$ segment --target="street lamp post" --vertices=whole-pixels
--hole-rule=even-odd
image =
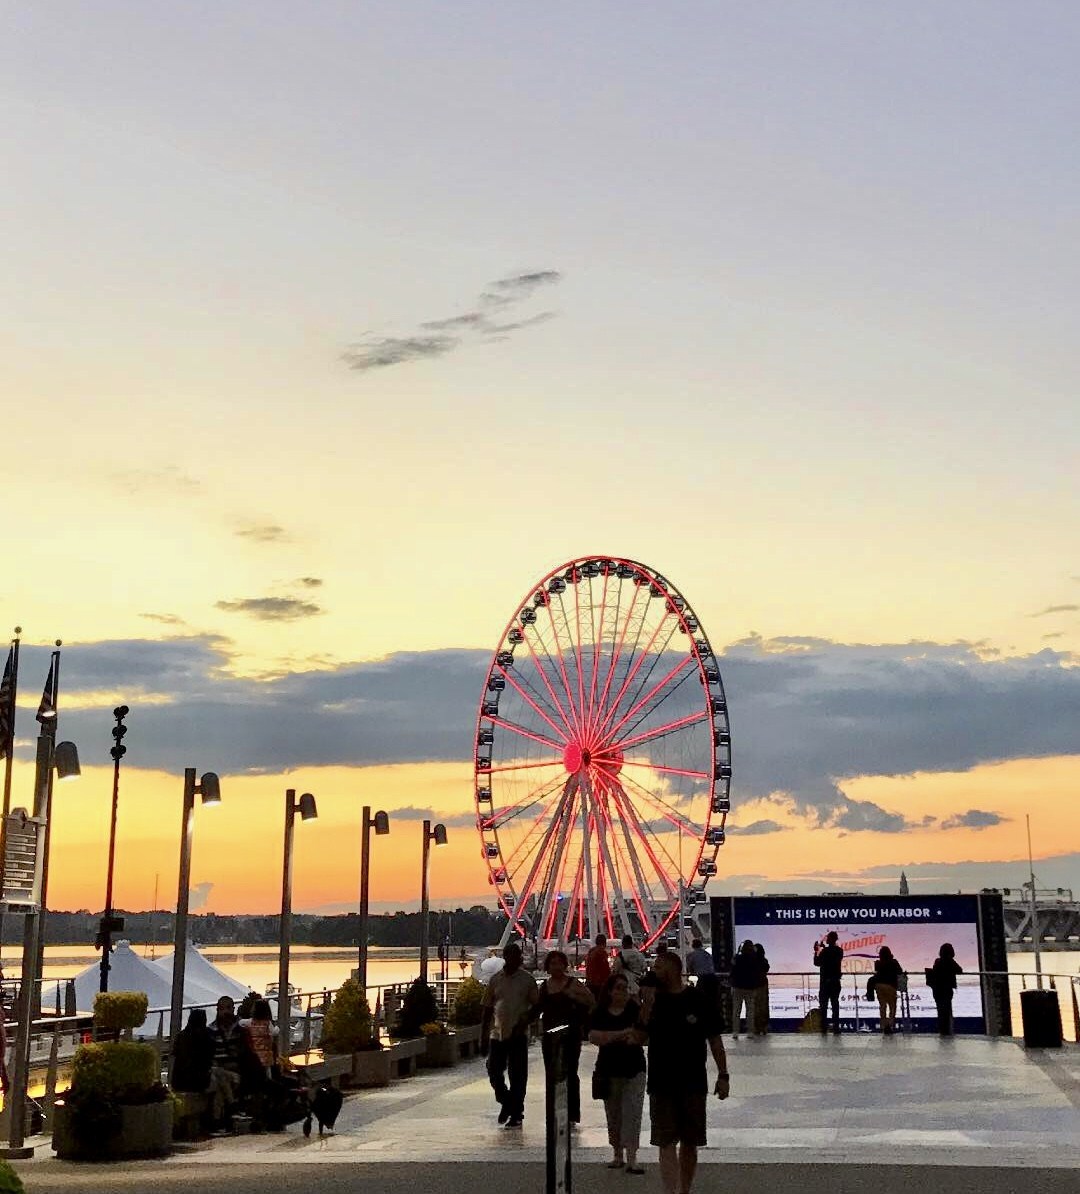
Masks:
[[[105,905],[97,942],[102,951],[99,988],[101,992],[108,992],[111,951],[112,932],[123,930],[124,920],[113,916],[113,890],[120,768],[120,763],[127,749],[122,740],[128,731],[122,722],[129,712],[129,706],[121,705],[112,711],[117,724],[111,732],[115,743],[110,752],[114,764]]]
[[[361,866],[359,913],[358,984],[366,994],[367,980],[369,880],[370,874],[370,839],[372,828],[377,836],[389,834],[389,822],[387,812],[379,810],[372,816],[370,806],[364,806],[362,816]]]
[[[310,793],[303,793],[297,801],[295,789],[287,789],[285,795],[284,851],[283,857],[282,888],[279,945],[278,1009],[279,1042],[283,1051],[282,1056],[288,1057],[291,1051],[290,1006],[289,992],[289,953],[291,933],[292,866],[294,825],[297,813],[304,822],[318,818],[315,797]]]
[[[428,977],[429,895],[429,864],[430,848],[432,841],[438,846],[447,845],[447,833],[445,825],[439,823],[432,827],[430,820],[424,819],[423,826],[421,894],[420,980],[426,983]]]
[[[175,1054],[175,1040],[181,1026],[184,996],[192,841],[193,836],[195,796],[200,793],[204,807],[214,807],[221,803],[219,776],[212,772],[205,772],[197,783],[195,768],[186,768],[185,773],[181,829],[177,903],[174,930],[174,947],[170,1012],[170,1073]]]
[[[33,1150],[25,1148],[27,1095],[29,1077],[32,1025],[40,1000],[38,985],[43,938],[44,901],[41,896],[43,877],[47,869],[48,828],[54,770],[61,779],[76,778],[80,773],[77,749],[72,742],[55,743],[55,719],[42,721],[37,744],[33,812],[33,817],[37,824],[36,877],[35,886],[39,894],[37,906],[31,907],[24,916],[24,936],[17,1013],[17,1024],[11,1089],[4,1096],[5,1108],[10,1105],[9,1143],[3,1155],[15,1158],[32,1156]]]

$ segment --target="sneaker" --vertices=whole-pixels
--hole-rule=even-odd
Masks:
[[[500,1104],[500,1109],[498,1115],[498,1122],[500,1125],[505,1124],[510,1114],[509,1104],[504,1100]]]
[[[513,1116],[508,1119],[505,1124],[506,1129],[519,1129],[523,1127],[523,1118],[519,1116]]]

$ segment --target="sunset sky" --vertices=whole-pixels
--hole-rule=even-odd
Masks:
[[[483,673],[508,618],[548,570],[583,553],[627,555],[664,572],[695,606],[717,652],[731,704],[734,804],[715,891],[892,890],[905,867],[915,892],[1016,884],[1026,877],[1028,812],[1040,885],[1080,887],[1080,318],[1080,12],[1073,3],[674,3],[661,6],[384,2],[23,3],[10,5],[0,57],[4,125],[3,302],[4,556],[0,635],[24,627],[14,805],[30,803],[35,711],[54,638],[64,639],[59,735],[78,741],[85,777],[56,791],[50,905],[102,907],[114,704],[130,705],[117,854],[117,903],[135,909],[174,901],[183,767],[220,772],[224,805],[197,813],[193,880],[208,911],[273,911],[279,897],[284,788],[314,791],[321,819],[297,832],[295,906],[308,911],[355,907],[361,805],[387,808],[393,828],[374,853],[372,898],[383,908],[416,905],[422,816],[445,820],[451,844],[432,858],[434,904],[491,901],[474,822],[470,757]]]

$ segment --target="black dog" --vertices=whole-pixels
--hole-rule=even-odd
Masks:
[[[339,1090],[328,1086],[319,1086],[310,1096],[310,1110],[303,1126],[304,1136],[310,1136],[313,1116],[318,1123],[320,1136],[324,1131],[332,1133],[338,1115],[343,1103],[343,1095]]]

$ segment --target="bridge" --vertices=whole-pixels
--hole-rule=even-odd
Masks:
[[[1080,950],[1080,902],[1074,899],[1073,890],[1066,888],[1036,889],[1033,903],[1030,884],[1024,884],[1021,888],[983,889],[987,891],[999,891],[1003,898],[1004,923],[1008,947],[1017,950],[1032,950],[1034,941],[1047,950]]]

